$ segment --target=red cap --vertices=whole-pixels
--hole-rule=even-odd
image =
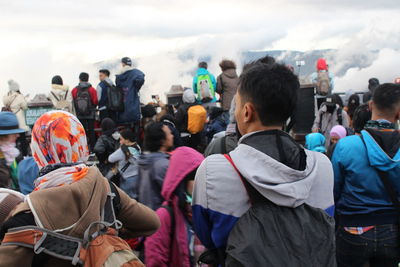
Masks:
[[[326,71],[328,70],[328,66],[325,59],[323,58],[319,58],[321,59],[318,59],[316,67],[318,71],[324,70]]]

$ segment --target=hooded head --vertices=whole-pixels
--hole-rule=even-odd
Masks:
[[[328,70],[328,66],[325,59],[324,58],[320,58],[320,60],[319,58],[316,65],[317,71],[326,71]]]
[[[79,120],[73,115],[64,111],[51,111],[42,115],[36,122],[32,130],[32,140],[31,144],[32,154],[39,168],[42,168],[50,164],[63,163],[71,163],[86,162],[89,155],[85,131]]]
[[[196,99],[196,98],[192,89],[188,88],[183,92],[182,101],[183,99],[183,103],[190,104],[191,104],[195,103]]]
[[[325,145],[326,140],[324,136],[320,133],[311,133],[306,136],[306,142],[305,147],[310,150],[312,151],[324,153],[326,152]]]
[[[333,143],[337,143],[337,141],[347,136],[347,133],[346,128],[340,125],[337,125],[333,127],[330,132],[331,142]]]
[[[178,147],[172,154],[169,165],[163,184],[162,192],[161,193],[165,200],[170,201],[174,194],[173,194],[186,177],[198,168],[204,159],[203,155],[191,148],[187,147]]]
[[[111,119],[110,118],[106,118],[102,120],[101,125],[102,130],[103,134],[109,136],[113,134],[116,130],[116,126],[115,122]]]
[[[15,81],[11,79],[11,80],[8,81],[9,91],[14,92],[18,92],[20,91],[20,87],[18,83]]]

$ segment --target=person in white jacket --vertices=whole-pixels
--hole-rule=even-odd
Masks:
[[[73,101],[71,91],[68,85],[64,85],[62,77],[58,75],[57,75],[52,78],[52,87],[50,93],[48,97],[51,101],[56,109],[63,110],[73,114],[75,114],[74,109]]]
[[[9,92],[3,98],[3,104],[5,109],[14,113],[17,117],[20,128],[24,129],[24,130],[28,131],[30,130],[26,123],[25,116],[25,112],[28,108],[27,103],[25,96],[21,94],[19,85],[16,81],[12,80],[9,80],[8,83],[9,88]]]

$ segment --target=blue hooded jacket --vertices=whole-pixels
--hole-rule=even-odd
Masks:
[[[335,178],[334,194],[336,206],[336,210],[339,217],[339,221],[342,226],[357,227],[398,223],[398,215],[382,182],[378,174],[377,169],[388,173],[389,178],[398,193],[400,193],[400,133],[395,131],[363,130],[362,134],[365,144],[360,136],[351,136],[341,139],[338,143],[334,152],[332,160]]]
[[[140,101],[138,93],[144,83],[144,73],[137,69],[128,69],[128,70],[119,75],[116,76],[116,86],[123,89],[124,95],[124,99],[125,107],[124,112],[118,113],[118,123],[136,123],[140,121],[141,114],[140,111]]]
[[[216,90],[217,86],[215,77],[206,69],[204,68],[199,68],[196,75],[193,79],[193,89],[197,99],[198,90],[197,86],[198,80],[198,76],[203,75],[209,75],[212,83],[214,87],[214,93]],[[217,102],[216,96],[215,95],[212,101],[209,102],[213,103]],[[201,105],[201,101],[197,100],[200,102]]]

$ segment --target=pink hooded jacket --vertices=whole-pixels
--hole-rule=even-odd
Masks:
[[[188,147],[178,147],[171,155],[169,167],[166,174],[161,193],[165,200],[163,206],[168,205],[173,208],[175,224],[173,239],[171,241],[172,231],[172,221],[169,212],[166,208],[159,208],[156,212],[161,220],[161,226],[157,232],[145,240],[145,261],[147,267],[164,267],[168,266],[181,267],[190,267],[189,246],[185,218],[178,205],[178,196],[173,194],[176,189],[185,178],[189,174],[197,168],[198,168],[204,159],[203,155]]]

